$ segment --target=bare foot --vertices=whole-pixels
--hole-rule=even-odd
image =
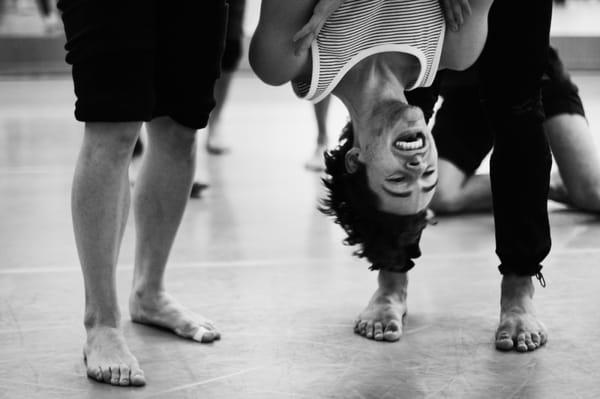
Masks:
[[[354,329],[355,333],[359,334],[369,339],[373,339],[379,341],[388,341],[392,342],[400,339],[407,310],[406,301],[406,291],[408,282],[406,273],[397,273],[380,271],[378,277],[379,287],[373,295],[368,305],[359,315],[355,323]]]
[[[318,145],[310,159],[305,162],[305,168],[311,171],[319,172],[325,170],[324,153],[328,148],[324,145]]]
[[[169,295],[165,293],[159,293],[152,295],[146,295],[133,292],[130,298],[129,304],[131,317],[134,322],[162,327],[170,330],[182,337],[192,339],[199,342],[208,343],[220,339],[220,334],[211,321],[191,311],[182,305]]]
[[[509,275],[503,276],[501,292],[501,309],[499,326],[496,333],[495,344],[497,349],[506,351],[514,349],[519,352],[523,352],[532,351],[545,344],[548,336],[546,328],[538,319],[535,313],[533,302],[534,287],[531,277],[524,277]]]
[[[89,377],[98,381],[120,386],[142,386],[146,384],[144,373],[140,367],[137,360],[130,351],[125,341],[122,331],[118,328],[101,326],[87,329],[87,340],[84,349],[84,360],[86,364],[88,378]]]

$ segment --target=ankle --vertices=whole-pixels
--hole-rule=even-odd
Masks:
[[[106,310],[86,309],[84,316],[84,328],[88,331],[101,327],[116,328],[120,328],[120,321],[121,317],[119,309]]]
[[[378,277],[378,290],[382,293],[389,296],[397,296],[399,300],[405,299],[407,294],[408,278],[407,273],[388,272],[384,270],[380,270]]]
[[[503,308],[512,306],[516,303],[521,304],[525,301],[529,301],[533,298],[535,290],[532,277],[528,276],[504,275],[501,284],[501,305]]]
[[[164,295],[165,293],[164,287],[160,284],[148,284],[134,283],[131,293],[130,300],[138,302],[148,303],[152,303],[156,301]]]

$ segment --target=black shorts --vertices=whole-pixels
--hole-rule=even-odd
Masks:
[[[205,127],[210,113],[215,104],[213,90],[215,81],[219,76],[226,31],[227,6],[225,0],[203,0],[197,1],[175,0],[60,0],[58,6],[61,11],[67,38],[67,62],[71,64],[76,97],[75,116],[77,120],[91,122],[147,121],[160,116],[168,116],[184,126],[197,129]]]
[[[448,160],[468,175],[474,174],[493,146],[493,132],[485,116],[480,98],[480,93],[477,83],[478,79],[476,66],[464,72],[445,72],[442,81],[441,94],[444,100],[436,115],[433,133],[437,148],[439,157]],[[551,49],[542,83],[542,101],[546,119],[561,114],[577,114],[585,117],[583,106],[578,93],[578,88],[571,80],[555,50]]]

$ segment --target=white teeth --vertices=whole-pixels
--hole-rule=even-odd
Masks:
[[[419,137],[416,141],[408,142],[402,141],[398,141],[395,143],[396,147],[397,148],[401,150],[414,150],[422,148],[424,145],[423,138]]]

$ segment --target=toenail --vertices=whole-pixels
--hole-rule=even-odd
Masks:
[[[203,327],[199,327],[196,333],[194,334],[193,339],[197,341],[202,342],[202,341],[204,334],[209,332],[209,330]]]

